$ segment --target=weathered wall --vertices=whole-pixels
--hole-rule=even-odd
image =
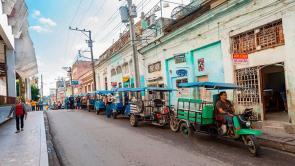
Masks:
[[[164,61],[172,57],[176,54],[190,51],[220,40],[221,42],[222,55],[223,57],[221,61],[224,67],[224,82],[235,82],[234,71],[235,68],[243,68],[252,66],[265,65],[281,62],[285,62],[285,71],[287,83],[288,100],[289,114],[294,118],[295,102],[294,96],[295,80],[295,65],[291,65],[295,61],[293,54],[289,54],[295,51],[294,40],[295,40],[294,7],[294,0],[288,0],[283,1],[275,0],[261,1],[239,0],[231,0],[226,4],[210,11],[197,19],[162,38],[156,42],[152,43],[141,50],[143,52],[145,64],[153,63],[159,60]],[[285,45],[265,50],[259,51],[249,55],[249,64],[242,66],[234,66],[231,55],[230,48],[230,37],[235,35],[269,23],[278,19],[282,19],[285,38]],[[165,77],[165,82],[170,83],[166,76],[165,71],[162,70],[162,73]],[[260,113],[261,111],[262,105],[257,105],[256,107]],[[229,95],[232,96],[231,92]]]
[[[288,106],[289,114],[291,117],[292,121],[295,125],[295,64],[294,66],[295,58],[294,54],[295,52],[295,7],[291,7],[288,11],[287,10],[283,16],[283,25],[285,36],[285,46],[286,50],[285,59],[286,59],[285,63],[286,79],[287,88]]]

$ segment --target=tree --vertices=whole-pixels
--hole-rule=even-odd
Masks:
[[[40,89],[35,85],[31,85],[31,90],[32,100],[37,101],[38,101],[40,97],[39,98],[40,94],[39,91],[40,93]]]

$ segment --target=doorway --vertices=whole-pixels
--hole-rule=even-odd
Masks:
[[[263,109],[264,113],[265,120],[270,120],[288,122],[288,117],[287,102],[285,81],[284,64],[282,63],[277,63],[279,64],[275,64],[263,67],[260,71],[261,73],[261,84]]]

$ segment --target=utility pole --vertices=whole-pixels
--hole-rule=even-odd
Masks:
[[[130,34],[131,42],[133,53],[134,73],[135,71],[135,87],[140,87],[140,80],[139,67],[139,63],[137,53],[137,49],[135,43],[136,39],[134,24],[134,18],[131,14],[132,8],[133,7],[132,0],[127,0],[129,14],[130,22]]]
[[[71,90],[71,94],[74,95],[74,89],[72,83],[73,79],[72,81],[72,69],[73,68],[69,67],[69,71],[68,71],[70,75],[70,82]]]
[[[96,88],[95,68],[94,60],[93,55],[93,47],[92,32],[89,30],[81,29],[69,27],[69,29],[74,31],[78,31],[82,33],[86,36],[88,37],[87,43],[89,48],[90,48],[91,57],[92,65],[93,83],[94,81],[94,91],[98,90]]]

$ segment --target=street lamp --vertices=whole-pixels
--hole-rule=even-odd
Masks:
[[[89,48],[90,48],[91,57],[92,67],[93,80],[94,84],[94,91],[98,90],[96,88],[95,70],[95,65],[93,55],[93,45],[92,34],[91,30],[80,29],[76,27],[77,28],[72,28],[70,25],[69,30],[76,31],[78,31],[82,33],[87,37],[88,37],[87,43]]]
[[[72,68],[70,67],[63,67],[62,69],[66,70],[70,75],[70,82],[71,90],[71,94],[74,95],[74,90],[72,84]]]

